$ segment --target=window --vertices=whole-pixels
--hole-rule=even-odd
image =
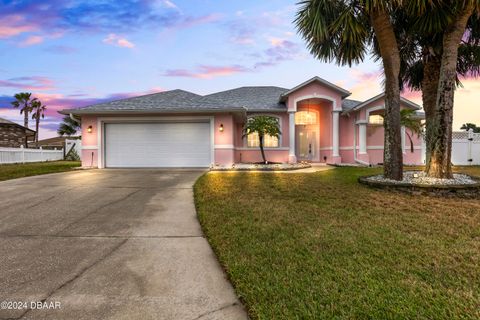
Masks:
[[[275,148],[279,147],[279,140],[277,137],[273,137],[269,135],[265,135],[264,138],[264,147],[269,148]],[[247,135],[247,147],[251,148],[258,147],[259,147],[259,137],[257,132],[255,132]],[[278,121],[280,120],[276,117],[272,117]]]
[[[270,148],[274,148],[279,147],[279,140],[278,138],[267,135],[265,135],[264,138],[264,147]],[[250,147],[259,147],[259,137],[257,132],[255,132],[247,135],[247,146]]]
[[[307,125],[316,124],[317,122],[317,114],[316,112],[304,111],[300,111],[295,113],[295,124],[298,125]]]
[[[384,119],[381,115],[370,115],[368,120],[369,124],[382,125],[383,125]]]

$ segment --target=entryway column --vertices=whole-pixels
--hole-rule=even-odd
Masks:
[[[332,140],[333,150],[332,155],[334,158],[340,156],[339,151],[339,114],[342,110],[333,110],[332,128],[333,128],[332,136]]]
[[[289,112],[289,163],[296,163],[297,161],[295,153],[295,134],[296,136],[295,129],[295,112]]]
[[[366,154],[367,152],[367,123],[365,122],[360,122],[358,123],[359,127],[359,154]]]

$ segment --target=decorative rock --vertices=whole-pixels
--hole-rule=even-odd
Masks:
[[[396,190],[409,193],[415,195],[424,194],[422,195],[443,196],[455,196],[472,198],[473,197],[480,197],[480,179],[463,174],[454,174],[454,179],[439,179],[427,177],[424,172],[418,171],[408,171],[404,173],[404,179],[401,181],[386,179],[381,175],[368,176],[359,178],[358,181],[363,184],[373,187],[391,190]]]

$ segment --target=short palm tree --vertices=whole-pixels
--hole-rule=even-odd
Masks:
[[[32,101],[31,106],[32,114],[32,118],[33,120],[34,118],[36,127],[35,142],[38,143],[39,135],[39,128],[40,120],[44,118],[45,114],[46,107],[40,100],[36,99],[37,100]]]
[[[81,130],[81,122],[79,121],[74,120],[69,116],[65,116],[60,124],[58,130],[57,128],[57,133],[61,136],[70,136],[74,135],[79,131]]]
[[[278,139],[281,133],[278,120],[276,118],[268,116],[257,116],[248,119],[243,130],[243,137],[253,133],[257,133],[259,138],[259,146],[264,164],[268,163],[265,155],[264,148],[264,140],[266,135],[277,138]]]
[[[419,118],[416,116],[416,112],[414,110],[410,109],[404,109],[400,111],[401,121],[401,125],[405,127],[407,129],[405,132],[409,140],[411,148],[410,147],[412,154],[414,151],[414,146],[412,134],[416,134],[418,138],[419,137],[421,136],[423,131],[423,127],[421,123]]]

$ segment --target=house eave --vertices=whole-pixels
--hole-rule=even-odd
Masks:
[[[245,113],[247,110],[244,108],[228,108],[226,109],[203,109],[199,110],[185,109],[161,109],[153,110],[149,109],[121,110],[92,110],[70,109],[65,109],[57,112],[64,115],[97,115],[104,114],[113,115],[111,114],[120,115],[145,114],[189,114],[222,113]]]

